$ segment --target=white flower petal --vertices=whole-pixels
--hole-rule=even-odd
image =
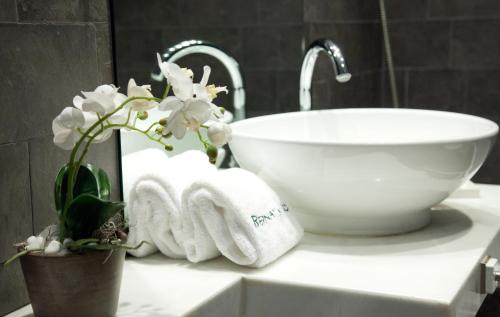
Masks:
[[[185,121],[183,117],[183,113],[179,111],[180,112],[171,113],[171,114],[168,119],[168,123],[166,127],[165,128],[165,133],[167,134],[171,132],[177,139],[182,139],[185,135],[187,129]]]
[[[180,68],[177,64],[173,63],[168,63],[165,67],[167,73],[166,75],[167,81],[171,84],[173,92],[177,97],[183,101],[188,100],[186,99],[192,98],[193,94],[193,84],[192,80],[186,72]]]
[[[174,96],[168,96],[159,103],[158,109],[162,111],[169,111],[169,110],[173,111],[177,111],[181,109],[184,105],[184,102],[183,102],[178,98]]]
[[[123,124],[127,123],[128,113],[128,111],[124,109],[121,109],[110,117],[108,120],[110,123],[115,124]],[[116,127],[112,129],[119,129],[119,127]]]
[[[169,75],[168,70],[168,64],[167,62],[163,62],[160,54],[158,53],[157,52],[157,57],[158,65],[162,73],[165,77],[166,78],[168,78]]]
[[[203,100],[207,102],[211,102],[212,99],[211,98],[206,87],[200,84],[194,84],[193,87],[193,92],[195,96],[196,100],[197,99]]]
[[[137,85],[134,79],[132,78],[130,78],[128,83],[127,90],[127,95],[131,96],[130,95],[129,90],[133,87],[137,86]]]
[[[79,133],[75,130],[66,128],[60,124],[57,118],[53,120],[52,127],[53,132],[54,136],[53,141],[56,145],[65,150],[71,150],[79,138],[80,137]]]
[[[229,141],[231,140],[232,136],[232,132],[231,128],[228,124],[221,122],[215,122],[215,123],[211,125],[208,129],[207,134],[210,140],[215,146],[219,146],[219,147],[224,145]]]
[[[112,85],[101,85],[91,92],[81,92],[87,98],[82,102],[81,107],[83,111],[89,111],[96,112],[102,115],[109,112],[113,111],[115,108],[114,99],[117,93],[118,88]]]
[[[77,108],[81,110],[82,109],[82,105],[84,100],[81,96],[78,95],[73,98],[73,105]]]
[[[155,97],[151,94],[149,85],[138,86],[134,79],[130,79],[128,85],[127,93],[129,98],[132,97],[145,97],[150,98]],[[157,102],[148,100],[143,100],[137,99],[139,100],[135,100],[128,102],[127,106],[131,108],[135,111],[146,111],[151,109],[157,106],[158,104]]]
[[[57,117],[56,119],[60,125],[66,128],[71,129],[84,126],[85,120],[85,119],[83,114],[81,110],[73,107],[65,107],[62,111]]]
[[[207,86],[209,77],[211,72],[211,68],[209,66],[205,65],[203,68],[204,73],[203,74],[202,78],[200,82],[200,85],[205,86]]]
[[[127,98],[127,96],[123,94],[119,93],[117,93],[113,100],[115,107],[117,107],[121,105]]]
[[[200,100],[193,100],[188,103],[187,104],[185,110],[185,117],[189,120],[193,119],[195,120],[200,124],[202,124],[206,122],[210,117],[211,113],[211,109],[210,104],[204,101]]]

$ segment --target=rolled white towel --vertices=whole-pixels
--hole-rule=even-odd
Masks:
[[[265,182],[252,173],[238,168],[234,168],[226,170],[218,171],[215,175],[196,181],[184,191],[182,198],[183,210],[191,220],[193,225],[190,230],[186,230],[185,243],[186,257],[191,261],[196,262],[217,256],[216,251],[207,252],[207,244],[204,238],[210,236],[213,240],[218,250],[225,256],[237,264],[255,267],[261,267],[275,260],[292,248],[299,242],[303,235],[303,229],[286,205]]]
[[[146,172],[139,176],[131,188],[129,195],[129,234],[128,243],[134,245],[144,240],[152,244],[145,244],[136,250],[130,250],[129,253],[135,256],[146,256],[159,250],[167,256],[175,258],[185,258],[185,251],[180,243],[183,239],[181,204],[181,196],[185,188],[194,181],[216,171],[216,167],[209,163],[206,155],[200,151],[188,151],[167,159],[153,170],[149,166]],[[141,165],[146,166],[149,161],[143,161]]]
[[[164,150],[153,148],[151,148],[125,155],[122,160],[122,172],[123,196],[125,202],[129,203],[129,195],[133,185],[137,182],[138,178],[145,174],[157,171],[166,164],[168,157]],[[129,204],[125,208],[125,217],[128,218]]]

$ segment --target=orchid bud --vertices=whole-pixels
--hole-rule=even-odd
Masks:
[[[214,122],[208,129],[207,133],[208,137],[212,143],[216,146],[222,146],[226,144],[227,142],[231,140],[232,131],[230,126],[227,124],[223,122]]]
[[[172,132],[165,133],[165,130],[163,130],[163,137],[166,138],[170,138],[172,136]]]
[[[164,127],[162,126],[157,126],[155,130],[156,134],[162,135],[163,131],[164,131]]]
[[[146,120],[148,117],[148,112],[146,111],[141,111],[137,113],[137,118],[140,120]]]
[[[158,123],[163,126],[166,126],[167,124],[167,119],[165,118],[161,118]]]
[[[172,151],[173,150],[173,146],[170,144],[166,144],[164,148],[165,148],[166,151]]]
[[[206,153],[209,158],[210,163],[215,164],[218,155],[218,151],[217,147],[213,146],[214,145],[209,144],[206,149]]]

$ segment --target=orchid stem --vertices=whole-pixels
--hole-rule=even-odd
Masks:
[[[66,231],[65,222],[67,211],[73,199],[73,190],[80,165],[88,149],[88,145],[79,160],[77,165],[75,165],[75,159],[81,145],[94,129],[100,126],[109,118],[127,105],[130,101],[136,100],[161,101],[161,99],[153,97],[144,97],[134,96],[127,99],[119,106],[111,112],[105,115],[96,122],[89,128],[86,130],[74,146],[70,156],[70,160],[68,164],[68,177],[66,197],[63,209],[60,216],[59,240],[62,241],[66,238]],[[95,133],[89,140],[93,140],[99,133]]]
[[[170,84],[166,84],[168,85],[166,86],[162,96],[162,99],[165,99],[167,96],[171,88],[171,85]]]

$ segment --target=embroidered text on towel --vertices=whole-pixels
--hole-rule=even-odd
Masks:
[[[274,208],[270,210],[266,213],[262,215],[251,215],[252,220],[255,227],[257,228],[263,226],[276,217],[284,213],[289,211],[288,207],[285,203],[281,203],[281,208]]]

